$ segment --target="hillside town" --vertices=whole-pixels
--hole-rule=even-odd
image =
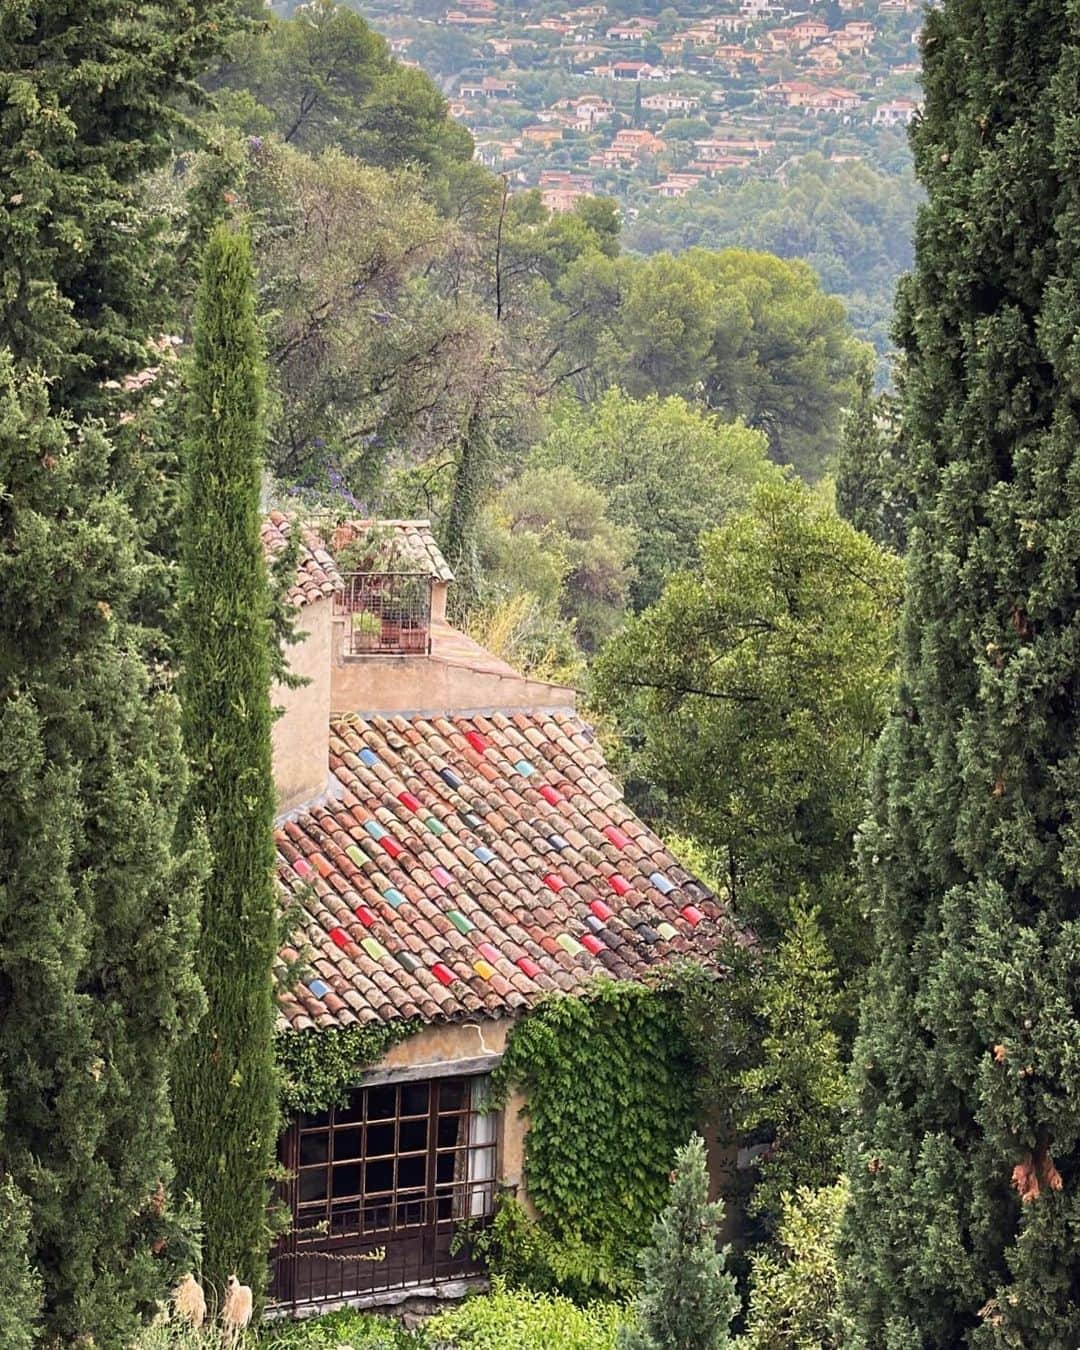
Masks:
[[[797,11],[763,0],[729,0],[719,5],[646,6],[642,12],[619,0],[561,9],[566,0],[525,8],[492,0],[377,0],[363,12],[387,37],[398,59],[429,71],[449,98],[451,115],[470,129],[480,162],[506,176],[514,189],[538,188],[548,209],[564,211],[589,194],[613,195],[633,208],[757,177],[782,178],[792,160],[813,150],[838,163],[862,160],[889,173],[906,163],[905,129],[918,112],[919,40],[923,6],[916,0],[815,0]]]

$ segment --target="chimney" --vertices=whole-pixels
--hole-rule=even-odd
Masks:
[[[272,727],[273,764],[279,811],[285,813],[325,795],[329,780],[329,728],[331,705],[332,644],[334,631],[334,598],[343,585],[334,561],[313,532],[304,528],[300,543],[296,579],[286,598],[297,611],[295,628],[302,637],[285,651],[290,672],[306,682],[297,688],[275,685],[271,696],[273,706],[283,710]],[[269,560],[284,548],[296,521],[279,511],[272,511],[263,523],[263,545]]]
[[[293,528],[302,529],[296,578],[287,598],[298,611],[296,627],[305,636],[285,651],[290,671],[307,682],[300,688],[275,687],[273,703],[284,710],[273,728],[274,769],[281,814],[320,800],[330,788],[329,737],[331,718],[337,715],[452,714],[483,709],[574,709],[574,690],[524,676],[445,621],[447,590],[454,576],[439,550],[428,521],[356,521],[321,525],[322,533],[279,511],[272,511],[263,526],[264,546],[270,558],[284,548]]]

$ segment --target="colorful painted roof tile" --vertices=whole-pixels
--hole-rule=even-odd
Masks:
[[[335,718],[330,727],[330,766],[338,787],[326,800],[280,821],[277,833],[280,887],[299,905],[300,920],[290,946],[280,953],[283,972],[302,955],[302,980],[279,998],[280,1025],[298,1030],[416,1017],[439,1021],[481,1014],[496,1017],[514,1014],[554,989],[572,993],[597,976],[633,980],[680,956],[709,960],[735,926],[724,905],[686,871],[625,804],[589,728],[572,712],[537,712],[469,716]]]

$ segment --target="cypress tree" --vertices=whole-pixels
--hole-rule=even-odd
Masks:
[[[160,222],[143,200],[143,175],[167,161],[181,118],[179,95],[199,96],[194,81],[235,25],[235,0],[153,0],[135,5],[128,0],[51,0],[47,5],[15,0],[0,7],[0,287],[0,346],[9,348],[19,366],[39,366],[51,376],[50,396],[54,406],[75,407],[101,403],[103,383],[145,365],[145,341],[172,313],[169,292],[155,283],[160,269]]]
[[[138,608],[143,577],[140,529],[121,495],[108,487],[113,449],[101,427],[52,414],[44,378],[17,374],[9,355],[0,353],[0,829],[0,1165],[32,1204],[31,1258],[44,1279],[46,1336],[66,1345],[90,1335],[100,1348],[127,1345],[139,1311],[149,1311],[172,1277],[171,1257],[181,1255],[168,1207],[170,1119],[167,1071],[174,1046],[198,997],[191,964],[194,877],[173,843],[185,775],[175,700],[163,679],[147,672]]]
[[[176,1072],[178,1178],[201,1203],[204,1226],[204,1280],[219,1296],[232,1272],[259,1292],[265,1284],[269,1238],[267,1210],[277,1128],[272,969],[277,933],[273,833],[275,802],[271,756],[271,597],[260,537],[260,479],[263,462],[262,367],[248,240],[220,226],[207,247],[197,304],[185,451],[181,578],[183,731],[192,777],[186,816],[205,827],[212,862],[203,900],[198,964],[208,1006],[191,1042],[181,1049]]]
[[[230,0],[189,0],[133,6],[125,0],[0,5],[0,566],[0,1084],[0,1166],[30,1203],[29,1257],[42,1276],[44,1335],[49,1342],[124,1346],[167,1287],[182,1256],[181,1234],[168,1205],[170,1121],[167,1072],[174,1045],[198,999],[190,959],[195,880],[187,859],[173,844],[184,779],[177,710],[165,673],[151,659],[163,643],[143,625],[160,600],[162,570],[150,547],[162,447],[128,444],[105,427],[116,418],[122,376],[148,364],[147,345],[169,305],[159,275],[158,225],[141,194],[140,179],[169,155],[178,98],[226,34]]]
[[[696,1134],[677,1152],[668,1203],[653,1225],[652,1239],[640,1258],[644,1277],[637,1301],[637,1326],[623,1331],[619,1343],[622,1350],[721,1350],[730,1344],[730,1322],[740,1306],[734,1278],[726,1269],[726,1252],[717,1249],[724,1211],[722,1202],[709,1202],[705,1144]]]
[[[30,1350],[38,1343],[40,1329],[41,1279],[29,1263],[29,1204],[10,1179],[0,1180],[0,1279],[0,1343],[8,1350]]]
[[[915,271],[901,295],[899,330],[907,360],[904,433],[916,497],[911,526],[898,705],[879,749],[861,855],[876,919],[879,957],[854,1054],[856,1105],[848,1162],[853,1200],[847,1226],[847,1281],[861,1345],[877,1347],[1028,1347],[1063,1350],[1080,1345],[1080,835],[1080,341],[1080,38],[1075,7],[1064,0],[948,0],[927,15],[924,37],[926,105],[913,137],[918,173],[929,195],[918,222]]]

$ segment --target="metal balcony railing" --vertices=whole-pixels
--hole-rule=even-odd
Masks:
[[[430,574],[397,572],[391,573],[366,572],[344,574],[344,590],[336,599],[335,612],[344,618],[344,652],[347,657],[363,657],[381,655],[420,655],[429,653],[431,644],[432,581]]]

